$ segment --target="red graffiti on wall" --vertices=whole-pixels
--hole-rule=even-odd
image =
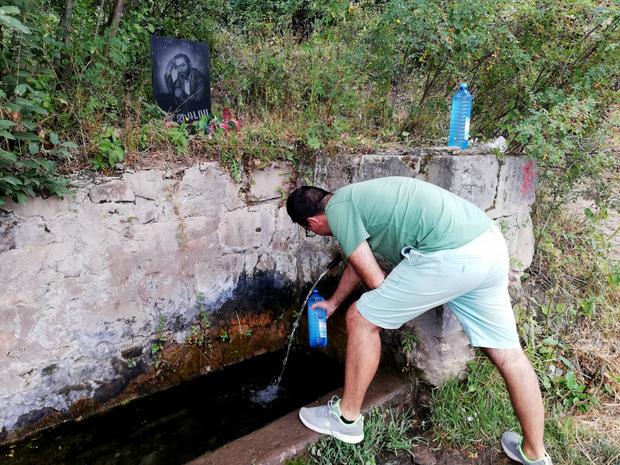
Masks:
[[[527,195],[529,192],[534,190],[534,186],[533,181],[535,177],[534,166],[534,162],[535,161],[531,160],[523,166],[523,183],[520,192]]]

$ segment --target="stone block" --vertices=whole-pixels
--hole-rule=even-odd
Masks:
[[[360,162],[359,157],[333,156],[324,155],[317,158],[316,163],[313,164],[311,168],[314,173],[314,180],[313,185],[320,187],[332,192],[351,183],[355,172]]]
[[[82,254],[72,254],[62,260],[57,264],[56,269],[58,272],[62,274],[65,278],[70,277],[78,277],[82,270]]]
[[[176,255],[185,248],[187,241],[183,234],[179,218],[169,217],[167,221],[149,224],[137,224],[132,226],[131,231],[131,240],[135,241],[137,246],[137,251],[141,254],[140,261],[146,261],[153,260],[159,263],[163,259],[170,260],[171,256]],[[107,252],[112,252],[113,249]],[[119,259],[122,259],[122,255]]]
[[[45,221],[39,217],[34,217],[26,221],[18,224],[6,233],[10,236],[8,240],[12,243],[14,248],[26,248],[50,245],[54,242],[55,238],[47,227]]]
[[[494,207],[489,213],[492,217],[497,218],[510,215],[525,208],[529,213],[529,207],[535,202],[535,193],[538,183],[538,174],[536,166],[534,162],[524,157],[505,157],[499,173],[498,195]]]
[[[188,217],[180,220],[180,228],[186,236],[188,241],[193,241],[202,237],[208,236],[217,230],[217,222],[213,218],[205,217]]]
[[[55,196],[51,196],[46,198],[38,197],[32,197],[28,198],[27,205],[16,203],[11,200],[7,200],[5,204],[1,206],[4,210],[13,212],[23,218],[29,218],[39,216],[44,219],[50,219],[66,213],[69,208],[68,195],[63,200]]]
[[[420,165],[418,157],[405,157],[401,155],[387,154],[385,155],[362,155],[360,164],[354,175],[353,182],[360,182],[373,179],[391,176],[395,176],[414,177],[418,174]]]
[[[288,191],[289,180],[294,172],[294,168],[290,163],[276,162],[253,172],[250,187],[251,198],[258,201],[262,201],[278,199],[279,200],[283,198],[283,191]]]
[[[149,200],[164,199],[166,193],[165,186],[167,185],[163,178],[162,173],[157,170],[147,170],[134,173],[126,173],[123,178],[130,184],[136,197],[141,197]]]
[[[458,156],[434,156],[425,168],[426,180],[431,183],[443,188],[473,203],[484,211],[491,209],[494,205],[498,183],[499,161],[493,156]]]
[[[216,162],[211,163],[206,163],[187,169],[183,178],[174,197],[178,195],[189,197],[201,197],[207,203],[214,205],[224,205],[230,210],[241,208],[244,206],[239,194],[241,186],[235,184],[227,173],[222,170]]]
[[[89,196],[90,200],[94,203],[117,202],[131,202],[135,201],[135,194],[131,187],[130,182],[118,180],[113,180],[97,185],[90,189]]]
[[[269,247],[273,238],[274,230],[274,220],[275,214],[274,205],[258,205],[249,210],[237,210],[225,213],[218,227],[218,233],[221,243],[226,249],[237,250],[242,250],[250,248],[254,248]]]
[[[217,204],[213,204],[212,199],[202,196],[179,196],[174,199],[173,207],[175,208],[168,214],[174,214],[181,219],[189,217],[204,217],[209,218],[211,223],[215,229],[221,220],[224,213],[229,210],[226,206],[221,203]]]
[[[456,317],[447,306],[443,305],[425,313],[405,325],[417,338],[407,356],[410,366],[414,368],[421,378],[433,385],[438,386],[453,377],[463,377],[467,361],[471,360],[475,354],[474,350],[470,345],[466,335]]]
[[[245,269],[245,259],[243,255],[239,254],[229,254],[222,256],[218,259],[197,263],[194,268],[193,273],[195,285],[195,292],[203,294],[205,305],[215,308],[223,303],[233,295],[233,291]]]
[[[529,209],[521,209],[513,214],[505,217],[497,218],[496,222],[500,228],[507,242],[512,270],[520,273],[531,265],[534,252],[535,241]]]

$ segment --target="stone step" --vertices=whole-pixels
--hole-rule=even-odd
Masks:
[[[307,450],[308,445],[319,440],[323,436],[305,427],[301,422],[298,416],[298,409],[261,428],[214,451],[207,453],[192,461],[187,465],[282,465],[289,459],[303,455]],[[362,409],[362,413],[367,413],[375,407],[385,408],[410,405],[412,398],[412,386],[406,378],[396,376],[386,372],[379,371],[373,380],[367,392]],[[342,397],[343,387],[323,396],[320,400],[308,406],[317,406],[326,404],[334,395]]]

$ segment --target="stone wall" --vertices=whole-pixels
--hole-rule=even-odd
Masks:
[[[115,177],[73,180],[73,193],[64,198],[30,199],[25,206],[8,201],[0,207],[0,365],[0,429],[12,430],[37,420],[53,411],[65,411],[80,398],[103,401],[120,393],[134,377],[151,369],[156,356],[151,346],[164,332],[168,341],[182,347],[200,308],[206,309],[211,320],[220,322],[213,339],[236,339],[237,346],[247,348],[240,358],[286,345],[292,309],[298,310],[308,288],[339,250],[333,238],[304,239],[301,229],[291,223],[284,207],[282,192],[292,189],[295,169],[281,162],[244,175],[237,183],[215,163],[203,163],[174,172],[153,170],[120,173]],[[321,156],[299,169],[314,172],[313,184],[333,190],[351,182],[391,175],[416,176],[455,192],[483,208],[504,230],[515,266],[514,277],[529,264],[533,250],[529,208],[534,199],[535,183],[525,190],[526,159],[507,157],[501,162],[489,153],[446,149],[424,149],[355,156]],[[433,383],[459,371],[469,354],[462,330],[445,309],[438,309],[423,321],[404,329],[417,335],[406,362],[425,372],[425,360],[431,352],[440,360],[426,376]],[[222,366],[221,359],[210,365]]]

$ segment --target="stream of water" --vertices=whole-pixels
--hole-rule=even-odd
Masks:
[[[252,400],[261,405],[267,404],[277,399],[280,392],[280,385],[287,363],[296,330],[299,325],[299,322],[308,301],[314,290],[323,277],[343,259],[339,254],[329,263],[324,271],[323,271],[310,289],[306,297],[301,306],[296,319],[293,325],[283,363],[282,369],[279,376],[275,382],[260,390],[253,393]]]

